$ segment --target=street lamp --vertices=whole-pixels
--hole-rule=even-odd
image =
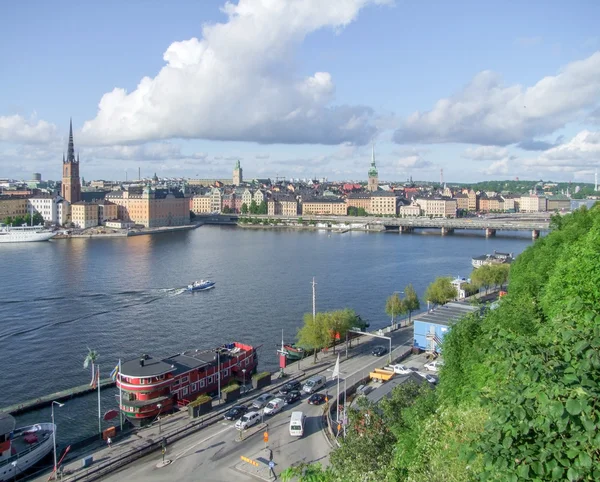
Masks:
[[[55,404],[59,406],[59,408],[64,406],[64,404],[56,401],[52,401],[51,408],[51,418],[53,427],[53,442],[54,464],[54,478],[56,479],[57,464],[56,441],[56,426],[54,422],[54,406]]]
[[[159,426],[159,436],[161,433],[161,420],[160,415],[162,407],[162,404],[158,402],[157,407],[159,410],[157,418],[158,418]]]
[[[244,388],[243,392],[246,393],[245,378],[246,369],[244,368],[241,370],[243,374],[243,388]]]

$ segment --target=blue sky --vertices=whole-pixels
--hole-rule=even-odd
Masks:
[[[443,168],[445,180],[452,182],[518,178],[591,182],[600,157],[600,36],[597,25],[600,9],[598,2],[409,2],[377,0],[296,1],[242,0],[225,5],[224,1],[135,1],[123,2],[11,2],[0,18],[0,52],[6,69],[0,80],[0,177],[29,178],[31,172],[42,172],[44,178],[59,179],[62,153],[66,148],[69,117],[73,117],[76,146],[81,152],[81,173],[86,179],[135,177],[140,166],[144,175],[219,177],[230,175],[235,159],[240,159],[247,177],[277,176],[364,180],[370,160],[370,144],[374,141],[381,180],[439,180]]]

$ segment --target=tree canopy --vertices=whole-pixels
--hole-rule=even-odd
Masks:
[[[457,294],[456,290],[451,283],[451,279],[448,277],[438,277],[430,284],[426,290],[425,295],[426,300],[436,305],[441,305],[456,298]]]

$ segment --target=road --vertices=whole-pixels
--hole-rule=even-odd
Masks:
[[[225,480],[248,481],[257,480],[249,473],[254,471],[256,475],[267,475],[268,471],[266,464],[268,457],[262,435],[266,429],[269,435],[268,447],[272,450],[276,474],[298,462],[319,462],[326,466],[331,447],[324,432],[323,419],[323,406],[308,405],[305,395],[299,402],[285,407],[278,415],[264,417],[264,423],[249,429],[240,441],[240,434],[234,427],[234,422],[224,421],[215,424],[169,446],[165,458],[172,461],[169,465],[158,468],[163,456],[158,452],[140,459],[103,479],[107,481],[163,481],[167,480],[188,481],[221,481]],[[340,366],[342,378],[346,377],[349,384],[365,377],[376,366],[387,365],[388,356],[373,357],[370,353],[374,345],[387,345],[383,340],[362,341],[352,349],[353,356],[347,360],[344,359],[345,350],[341,350],[342,354]],[[289,435],[289,423],[291,411],[302,410],[307,415],[304,437],[298,438]],[[392,333],[395,356],[412,344],[412,326]],[[323,392],[334,394],[337,388],[336,382],[331,379],[331,371],[334,365],[333,357],[332,362],[323,372],[329,380]],[[260,462],[258,468],[241,460],[241,455]],[[131,443],[127,439],[122,444]],[[310,360],[303,360],[306,365]]]

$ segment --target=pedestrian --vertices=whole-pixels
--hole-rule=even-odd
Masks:
[[[108,437],[107,440],[107,444],[110,449],[112,445],[112,441],[111,437]]]

